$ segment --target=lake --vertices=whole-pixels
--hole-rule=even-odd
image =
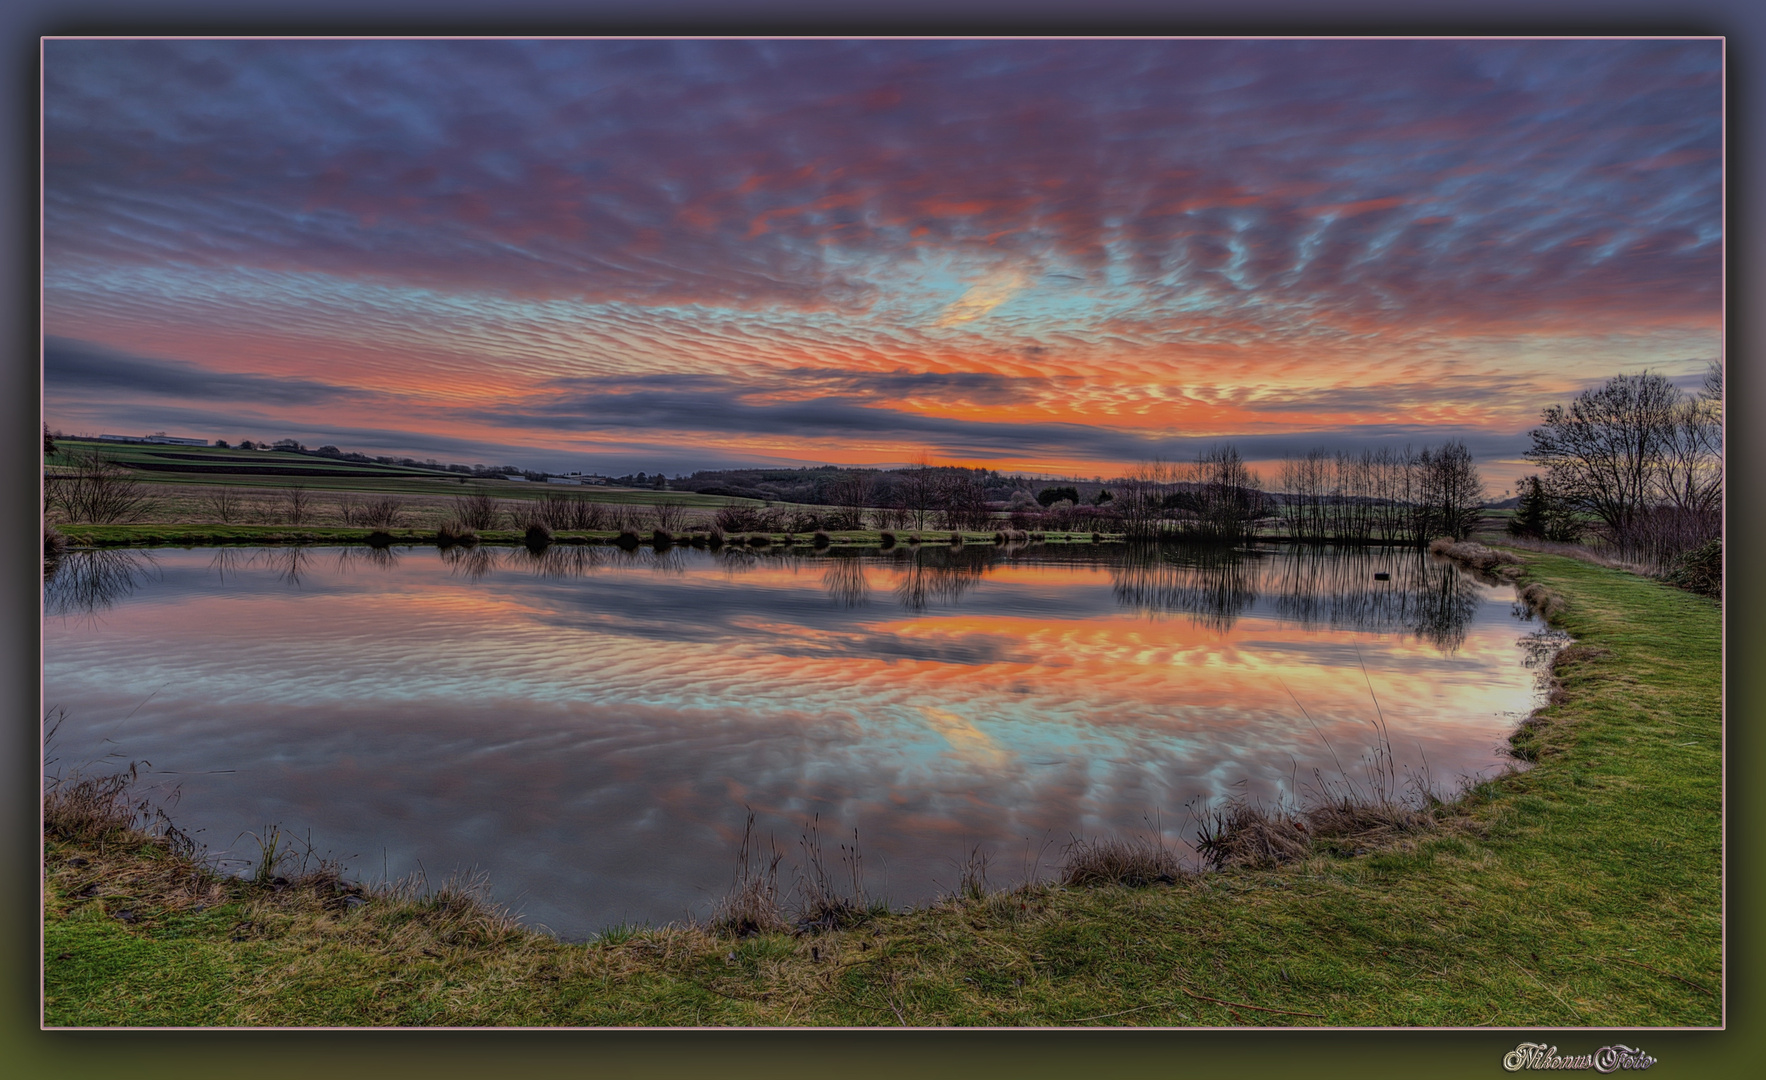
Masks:
[[[43,700],[66,715],[48,749],[51,771],[148,761],[147,780],[161,798],[178,797],[172,818],[218,855],[256,857],[250,833],[276,823],[365,879],[478,870],[524,919],[576,939],[613,924],[703,917],[729,884],[747,808],[794,862],[806,821],[814,823],[831,858],[856,835],[868,891],[903,906],[954,888],[960,860],[981,845],[996,887],[1053,871],[1072,836],[1159,830],[1174,845],[1193,839],[1192,809],[1225,796],[1303,799],[1322,782],[1365,784],[1382,717],[1402,781],[1427,775],[1440,791],[1505,767],[1506,736],[1537,701],[1526,641],[1537,626],[1515,610],[1513,587],[1480,582],[1447,562],[1415,551],[1276,548],[1248,551],[927,547],[864,554],[555,546],[537,554],[522,548],[250,548],[70,552],[45,585]]]

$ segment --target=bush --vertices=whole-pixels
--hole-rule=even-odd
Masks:
[[[454,502],[454,521],[463,528],[475,530],[495,529],[502,515],[496,499],[487,494],[478,493],[470,495],[455,497]]]
[[[397,526],[402,518],[404,509],[402,502],[394,496],[383,496],[367,500],[360,509],[359,518],[362,524],[370,528],[385,529]]]
[[[96,453],[69,454],[69,470],[45,475],[45,497],[48,508],[59,511],[68,521],[95,524],[120,524],[138,520],[152,508],[153,503],[144,493],[140,482],[129,469]]]
[[[1669,584],[1705,596],[1721,599],[1723,590],[1722,539],[1715,539],[1681,556],[1673,568],[1663,579]]]

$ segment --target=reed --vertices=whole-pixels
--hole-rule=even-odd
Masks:
[[[782,909],[778,870],[784,854],[769,842],[769,853],[760,855],[754,833],[755,815],[751,808],[747,813],[742,842],[739,849],[732,888],[714,907],[708,924],[714,932],[738,938],[789,930],[791,926]]]

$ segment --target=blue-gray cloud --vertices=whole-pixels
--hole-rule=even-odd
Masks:
[[[1721,221],[1721,43],[1716,41],[516,42],[150,42],[59,40],[45,46],[46,228],[50,266],[81,259],[286,266],[525,293],[661,302],[838,306],[871,302],[879,264],[911,257],[916,242],[1022,260],[1097,284],[1127,277],[1174,311],[1241,310],[1250,294],[1339,319],[1512,318],[1718,309]]]

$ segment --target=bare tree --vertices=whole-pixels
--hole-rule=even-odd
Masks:
[[[45,499],[50,508],[57,510],[69,521],[96,524],[120,524],[138,520],[152,508],[153,502],[144,492],[141,483],[128,468],[110,459],[94,453],[73,453],[68,455],[68,468],[45,475]]]
[[[1118,487],[1114,504],[1121,518],[1124,534],[1131,540],[1149,540],[1158,538],[1165,515],[1165,499],[1177,477],[1177,469],[1165,462],[1157,460],[1138,464],[1130,469]]]
[[[651,510],[656,528],[672,533],[678,531],[685,523],[687,515],[687,505],[679,500],[671,499],[662,499],[653,504]]]
[[[864,513],[868,506],[874,485],[873,477],[868,473],[855,471],[847,474],[834,484],[831,492],[835,503],[839,508],[837,520],[831,520],[830,524],[837,528],[862,528]]]
[[[1207,450],[1189,467],[1187,476],[1195,500],[1196,516],[1192,529],[1200,538],[1223,543],[1237,543],[1251,536],[1263,510],[1262,481],[1246,464],[1234,446],[1224,445]]]
[[[497,500],[489,494],[478,492],[468,495],[455,497],[453,519],[465,527],[475,530],[488,530],[496,528],[503,514]]]
[[[216,486],[205,495],[201,504],[214,519],[224,524],[230,524],[243,515],[243,499],[237,490],[224,484]]]
[[[311,496],[304,485],[296,483],[284,490],[284,514],[289,524],[298,526],[306,522],[312,516],[312,503]]]
[[[1720,513],[1723,499],[1722,386],[1722,369],[1714,360],[1706,373],[1703,387],[1698,395],[1680,402],[1676,410],[1673,425],[1664,439],[1656,489],[1658,499],[1682,513],[1699,515]]]
[[[1436,449],[1425,449],[1419,456],[1422,469],[1423,488],[1421,501],[1428,515],[1429,533],[1450,536],[1457,540],[1467,538],[1480,522],[1484,487],[1469,451],[1462,440],[1453,440]]]
[[[943,511],[946,526],[953,529],[989,530],[993,528],[992,511],[987,499],[985,488],[974,471],[961,469],[951,471],[942,477],[937,487],[938,504]]]
[[[926,454],[921,454],[916,459],[914,466],[906,471],[899,487],[902,510],[905,518],[904,525],[916,529],[926,529],[939,502],[939,495],[936,475]]]
[[[362,525],[375,528],[389,528],[397,525],[403,517],[404,507],[402,501],[393,496],[382,496],[367,500],[362,509],[360,516]]]
[[[1673,440],[1681,405],[1679,391],[1664,377],[1646,372],[1635,376],[1617,375],[1599,388],[1584,391],[1566,408],[1555,404],[1542,412],[1542,424],[1529,433],[1533,445],[1523,456],[1547,470],[1552,485],[1577,508],[1598,517],[1615,535],[1621,533],[1648,503],[1657,484],[1664,450]]]

